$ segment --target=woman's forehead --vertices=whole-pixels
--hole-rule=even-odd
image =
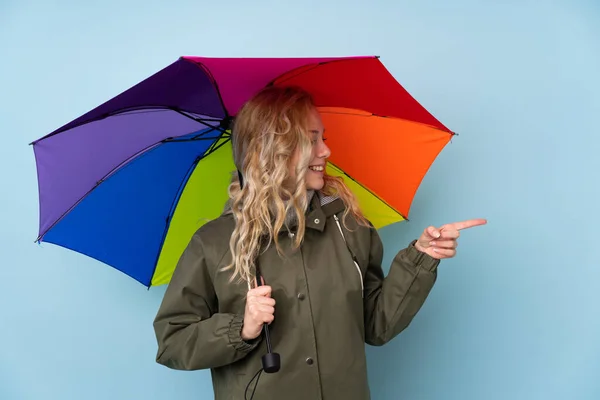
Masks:
[[[314,110],[309,116],[309,131],[314,134],[318,134],[323,133],[325,129],[324,128],[321,118],[320,113],[316,110]]]

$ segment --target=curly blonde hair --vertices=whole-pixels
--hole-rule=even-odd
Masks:
[[[271,86],[264,89],[243,105],[235,119],[232,131],[232,143],[234,163],[242,178],[242,185],[235,173],[229,188],[229,212],[233,213],[236,224],[230,239],[231,263],[223,269],[234,269],[231,281],[237,276],[252,288],[255,277],[254,264],[261,251],[274,243],[279,254],[283,255],[278,238],[280,231],[291,220],[296,221],[296,233],[293,245],[297,250],[304,238],[305,214],[310,200],[305,181],[306,172],[312,157],[312,144],[308,126],[310,114],[316,109],[312,96],[300,88]],[[346,206],[344,220],[351,213],[360,224],[368,224],[359,207],[356,198],[340,177],[325,175],[323,193],[340,197]],[[299,161],[295,167],[295,179],[292,178],[290,161],[297,150],[299,154]]]

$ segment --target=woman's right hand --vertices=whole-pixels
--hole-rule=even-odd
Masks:
[[[274,319],[275,303],[275,299],[271,298],[271,287],[266,285],[254,288],[248,291],[246,301],[244,320],[241,335],[243,340],[248,341],[257,338],[260,334],[264,323],[270,324]]]

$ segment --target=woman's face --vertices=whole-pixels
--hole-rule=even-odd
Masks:
[[[331,154],[330,150],[326,145],[323,137],[324,129],[320,115],[318,111],[314,109],[309,118],[309,134],[311,135],[312,147],[312,155],[306,175],[306,184],[307,190],[321,190],[324,185],[324,175],[327,159]],[[291,169],[290,173],[293,179],[295,175],[295,169],[299,159],[299,151],[296,151],[291,161]]]

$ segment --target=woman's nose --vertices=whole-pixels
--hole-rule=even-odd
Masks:
[[[325,143],[321,142],[321,144],[319,147],[317,155],[320,158],[329,158],[329,157],[331,154],[331,152],[329,148]]]

